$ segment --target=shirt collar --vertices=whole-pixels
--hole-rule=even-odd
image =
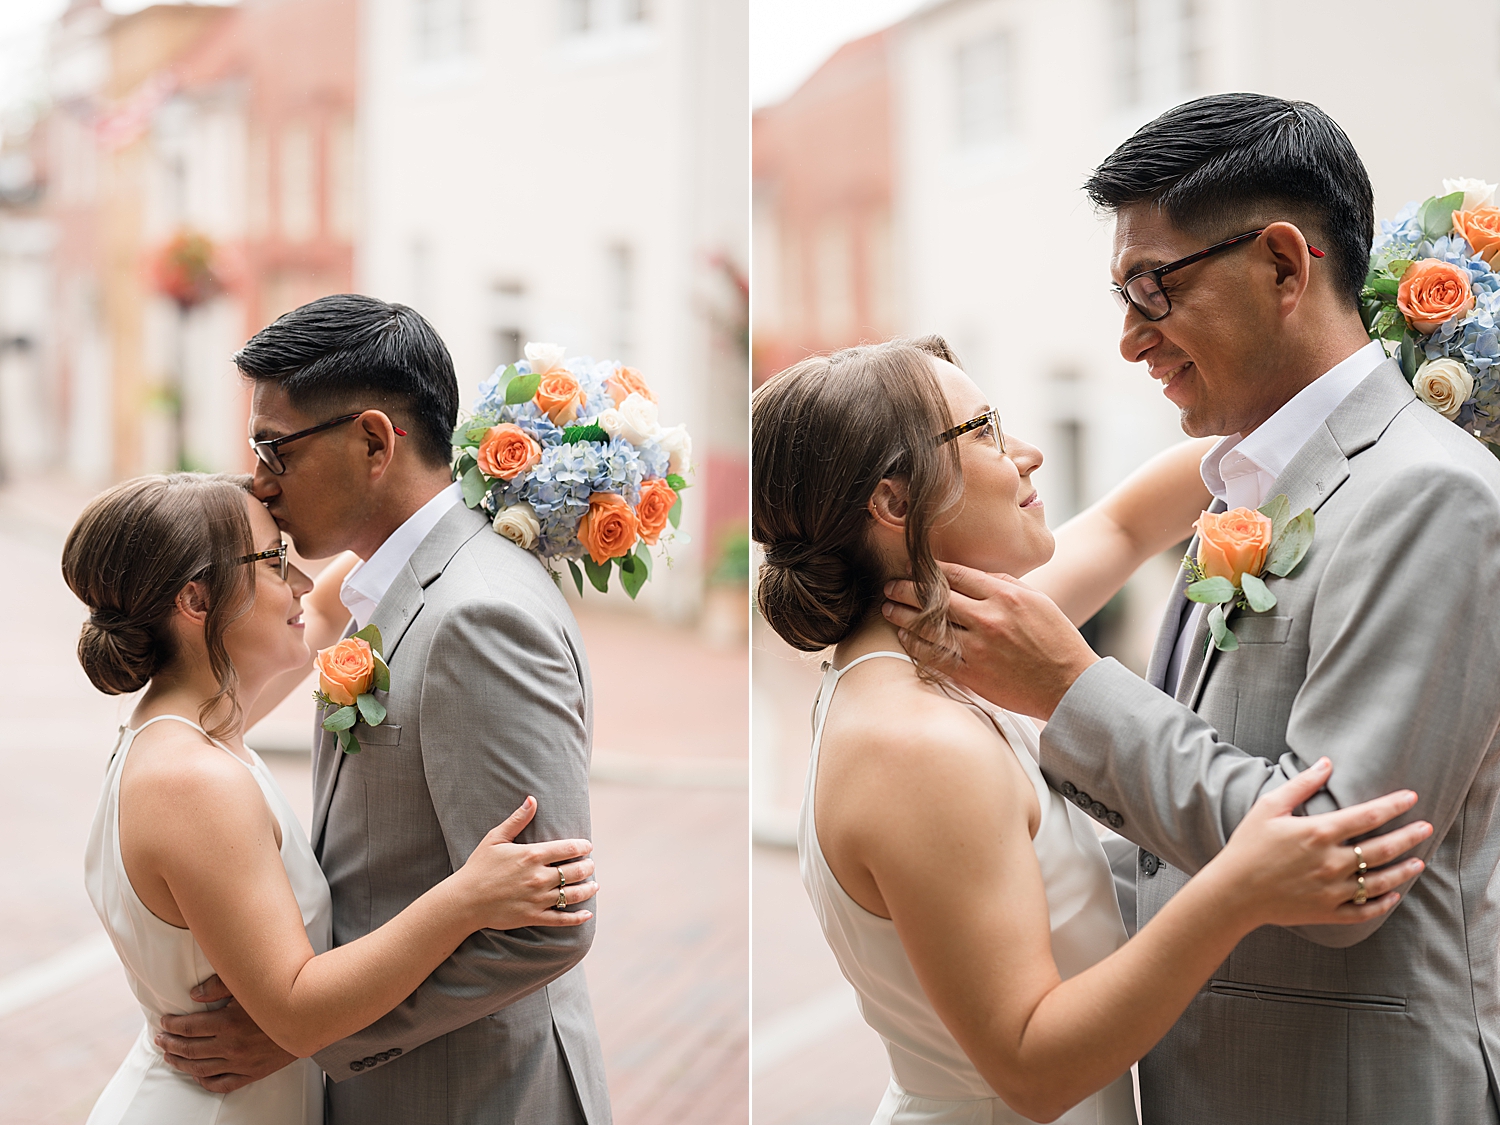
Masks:
[[[1249,435],[1234,434],[1224,437],[1207,452],[1200,465],[1202,479],[1216,499],[1227,500],[1226,473],[1231,477],[1255,473],[1268,490],[1290,461],[1341,403],[1387,356],[1379,343],[1373,339],[1302,389]]]
[[[415,550],[446,514],[462,498],[461,485],[455,481],[433,497],[413,514],[385,540],[369,559],[356,564],[343,581],[340,591],[340,600],[350,611],[358,627],[363,628],[401,570],[406,566]]]

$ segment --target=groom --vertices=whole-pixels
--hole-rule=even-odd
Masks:
[[[356,628],[376,624],[391,673],[387,720],[377,728],[355,727],[362,752],[345,756],[332,735],[317,728],[313,845],[332,891],[334,943],[343,945],[377,928],[462,864],[486,833],[531,794],[539,807],[522,840],[588,837],[592,693],[582,640],[566,603],[537,560],[491,530],[484,514],[465,508],[448,469],[459,395],[451,357],[431,326],[413,310],[356,294],[322,298],[286,314],[252,338],[234,359],[252,387],[251,437],[258,457],[253,489],[305,557],[324,558],[348,549],[361,559],[339,592]],[[610,1115],[599,1044],[580,963],[594,938],[591,922],[578,927],[482,931],[473,935],[392,1013],[314,1056],[328,1075],[329,1125],[512,1122],[606,1125]],[[234,1003],[220,1011],[168,1019],[162,1042],[172,1063],[220,1091],[262,1077],[291,1061]]]
[[[1231,617],[1238,650],[1211,649],[1206,614],[1183,596],[1181,574],[1144,681],[1095,654],[1048,600],[1013,579],[951,568],[953,620],[964,629],[963,662],[954,677],[996,703],[1046,720],[1040,761],[1052,785],[1140,846],[1136,889],[1142,926],[1220,849],[1255,800],[1326,753],[1336,765],[1328,787],[1306,806],[1317,813],[1409,786],[1421,799],[1406,817],[1431,820],[1436,831],[1416,852],[1428,865],[1393,913],[1367,925],[1258,930],[1243,941],[1139,1068],[1146,1125],[1203,1123],[1496,1123],[1500,1056],[1500,825],[1496,818],[1500,774],[1500,464],[1473,438],[1417,400],[1395,364],[1366,338],[1357,306],[1372,236],[1372,188],[1346,135],[1315,106],[1245,93],[1203,98],[1169,111],[1122,144],[1093,174],[1086,191],[1116,218],[1112,275],[1129,294],[1120,347],[1126,360],[1146,363],[1192,436],[1227,435],[1205,456],[1201,472],[1219,511],[1287,495],[1292,512],[1316,510],[1315,539],[1299,570],[1270,582],[1275,608]],[[913,621],[907,606],[887,602],[886,613],[900,626]]]

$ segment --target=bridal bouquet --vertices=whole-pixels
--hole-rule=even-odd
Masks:
[[[554,344],[527,343],[524,361],[500,368],[482,384],[472,416],[460,422],[453,434],[455,478],[461,481],[465,503],[490,515],[495,531],[537,555],[552,569],[553,560],[565,560],[581,595],[585,572],[594,588],[606,592],[612,570],[618,570],[621,585],[633,599],[650,575],[653,560],[647,547],[687,541],[679,531],[682,493],[691,464],[691,439],[684,426],[661,427],[656,397],[637,371],[615,362],[565,357],[565,348]]]
[[[1500,257],[1500,208],[1494,205],[1496,185],[1473,179],[1443,180],[1443,194],[1405,205],[1392,220],[1382,221],[1374,243],[1361,304],[1365,325],[1373,339],[1394,342],[1403,372],[1420,400],[1480,439],[1500,457],[1500,303],[1500,276],[1494,268]]]

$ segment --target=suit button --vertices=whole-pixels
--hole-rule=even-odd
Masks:
[[[364,1059],[362,1064],[367,1068],[377,1065],[378,1061],[375,1057],[371,1056]]]
[[[364,1062],[357,1060],[350,1062],[350,1067],[351,1071],[358,1072],[364,1070]]]
[[[1106,819],[1110,826],[1117,831],[1124,826],[1124,818],[1118,811],[1108,811]]]
[[[1088,811],[1092,802],[1092,798],[1085,792],[1081,791],[1077,791],[1072,798],[1076,805],[1085,811]]]
[[[1161,863],[1160,858],[1142,849],[1139,861],[1140,870],[1148,877],[1153,877],[1158,871]]]
[[[402,1049],[398,1047],[397,1048],[393,1048],[388,1052],[391,1057],[396,1057],[402,1055]]]
[[[1070,782],[1064,781],[1061,785],[1059,790],[1064,797],[1069,799],[1073,798],[1077,791],[1076,787]]]
[[[1095,801],[1088,808],[1089,813],[1097,819],[1104,820],[1108,811],[1102,803]]]

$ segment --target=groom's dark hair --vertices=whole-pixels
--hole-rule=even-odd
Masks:
[[[1345,132],[1314,104],[1249,93],[1230,93],[1200,98],[1174,107],[1141,128],[1117,148],[1092,174],[1083,188],[1095,205],[1110,211],[1145,201],[1160,209],[1177,228],[1215,240],[1242,232],[1228,228],[1253,217],[1256,223],[1269,214],[1305,227],[1306,237],[1324,251],[1332,268],[1335,290],[1357,309],[1368,266],[1374,215],[1373,192],[1366,169]]]
[[[452,356],[427,320],[410,308],[356,293],[323,297],[288,312],[254,335],[232,358],[242,374],[253,380],[279,382],[293,407],[305,413],[346,409],[380,409],[400,411],[421,458],[434,465],[446,465],[451,457],[451,436],[457,420],[459,397]]]

